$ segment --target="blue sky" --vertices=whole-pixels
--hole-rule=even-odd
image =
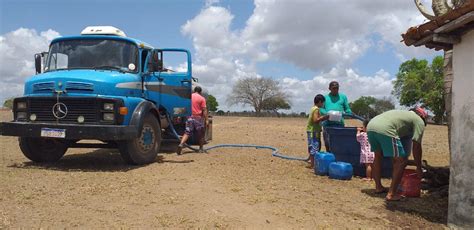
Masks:
[[[172,1],[155,1],[151,0],[147,1],[87,1],[76,1],[78,0],[67,1],[49,0],[51,1],[35,0],[2,0],[1,25],[0,30],[1,34],[16,30],[21,27],[34,29],[37,31],[44,31],[50,29],[57,31],[63,36],[74,35],[78,35],[83,28],[90,25],[111,25],[120,28],[126,32],[128,36],[138,38],[151,44],[157,46],[163,45],[168,46],[184,46],[187,48],[192,48],[192,44],[190,40],[182,36],[180,32],[180,27],[192,16],[198,14],[204,3],[203,1],[186,1],[182,0]]]
[[[410,26],[421,24],[424,20],[411,0],[381,1],[361,0],[357,1],[279,0],[224,0],[184,0],[92,1],[0,0],[0,54],[0,77],[2,81],[0,89],[0,102],[9,97],[22,95],[22,82],[34,73],[33,53],[47,50],[47,43],[56,36],[78,35],[87,25],[110,25],[120,28],[130,37],[137,38],[157,47],[177,47],[189,49],[193,52],[194,74],[211,93],[217,97],[221,110],[246,108],[227,105],[226,98],[232,86],[238,79],[258,76],[275,78],[291,96],[292,110],[296,112],[306,111],[311,105],[312,99],[316,93],[327,93],[327,83],[332,80],[340,80],[342,92],[347,93],[351,102],[361,96],[390,97],[391,83],[401,63],[405,60],[413,58],[431,59],[441,53],[422,48],[406,47],[400,42],[402,33]]]

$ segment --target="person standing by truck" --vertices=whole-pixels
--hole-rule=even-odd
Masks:
[[[324,116],[329,114],[329,111],[336,111],[341,113],[352,114],[352,112],[349,106],[347,97],[344,93],[339,93],[339,83],[336,81],[330,81],[329,88],[330,92],[325,97],[325,102],[324,106],[320,110],[321,115]],[[323,127],[323,136],[325,144],[326,151],[330,152],[329,137],[326,128],[331,127],[344,127],[344,120],[341,115],[341,120],[337,121],[331,121],[331,119],[327,120],[322,123]]]
[[[191,96],[192,111],[192,115],[187,118],[185,132],[177,149],[177,154],[180,155],[182,150],[185,146],[185,144],[191,135],[195,134],[198,140],[199,144],[199,152],[204,152],[203,146],[204,144],[205,131],[205,127],[208,121],[208,114],[206,104],[206,100],[201,94],[203,89],[199,86],[194,87],[194,92]]]

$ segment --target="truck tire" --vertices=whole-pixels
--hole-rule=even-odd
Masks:
[[[145,117],[143,122],[143,126],[139,133],[139,137],[129,140],[119,142],[119,150],[121,155],[125,162],[135,165],[139,165],[148,164],[154,162],[161,145],[161,130],[160,125],[158,121],[152,113],[148,113]]]
[[[68,148],[67,144],[64,141],[55,139],[43,138],[19,137],[19,144],[20,148],[24,155],[26,157],[32,161],[37,162],[56,162],[64,155]]]

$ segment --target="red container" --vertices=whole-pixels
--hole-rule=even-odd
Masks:
[[[420,196],[421,184],[421,180],[417,176],[416,170],[412,169],[405,169],[400,185],[398,191],[399,189],[400,194],[407,197],[418,197]]]

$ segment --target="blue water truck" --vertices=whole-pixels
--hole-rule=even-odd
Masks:
[[[158,49],[138,40],[126,36],[124,32],[114,27],[106,26],[91,26],[83,30],[80,36],[59,37],[51,41],[49,51],[35,55],[36,74],[25,82],[24,95],[13,100],[13,121],[0,123],[0,134],[7,136],[18,136],[20,149],[27,158],[35,162],[56,162],[64,155],[68,148],[118,148],[123,160],[130,164],[140,165],[154,162],[162,144],[168,140],[174,140],[184,132],[186,116],[191,115],[191,95],[193,85],[198,84],[196,79],[192,77],[191,53],[187,50],[174,48]],[[185,59],[173,70],[166,64],[176,60],[176,56],[181,56]],[[212,138],[211,124],[206,130],[206,142]]]

